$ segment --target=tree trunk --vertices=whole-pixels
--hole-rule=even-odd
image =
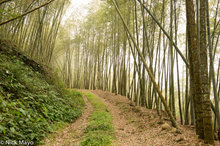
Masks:
[[[188,45],[189,50],[190,68],[190,83],[193,84],[192,87],[192,94],[194,102],[195,111],[196,127],[196,132],[199,136],[200,138],[204,138],[203,120],[202,115],[202,98],[200,94],[201,92],[200,66],[200,52],[198,47],[197,38],[196,26],[195,19],[195,14],[193,0],[186,0],[186,7],[187,25]]]
[[[214,135],[212,119],[210,95],[210,88],[208,76],[208,63],[207,58],[206,39],[206,2],[205,0],[201,0],[200,3],[200,56],[201,62],[200,66],[201,76],[201,95],[203,99],[203,121],[204,133],[204,137],[205,143],[212,144],[214,144]]]

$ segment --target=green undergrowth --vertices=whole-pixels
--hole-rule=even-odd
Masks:
[[[85,134],[85,135],[80,145],[85,146],[103,146],[110,145],[113,139],[115,139],[115,135],[114,130],[112,123],[112,117],[105,105],[100,99],[93,94],[86,92],[82,92],[88,99],[92,104],[94,108],[94,110],[90,118],[89,124],[87,126],[84,132]]]
[[[81,94],[74,90],[66,90],[65,86],[58,79],[54,74],[50,73],[50,77],[42,73],[42,70],[38,70],[36,63],[32,62],[20,54],[21,55],[15,55],[18,53],[10,53],[14,51],[12,50],[9,51],[10,47],[8,49],[7,46],[8,45],[0,44],[0,114],[0,139],[1,143],[8,141],[13,141],[18,143],[19,141],[32,142],[36,145],[41,144],[44,138],[47,134],[56,130],[57,125],[67,122],[72,122],[76,119],[81,115],[84,104],[84,102]]]

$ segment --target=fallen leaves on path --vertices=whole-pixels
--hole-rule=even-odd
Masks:
[[[191,146],[204,145],[203,140],[198,139],[195,133],[195,129],[193,126],[179,125],[180,130],[176,129],[171,126],[171,123],[165,113],[162,113],[162,118],[159,117],[156,110],[147,109],[139,106],[135,106],[135,104],[125,97],[120,95],[115,95],[115,94],[99,90],[89,90],[94,94],[102,98],[104,103],[105,103],[112,115],[113,119],[113,123],[115,128],[117,141],[112,145],[127,146],[164,146],[187,145]],[[215,145],[220,145],[219,141],[215,141]]]
[[[85,90],[92,93],[101,98],[107,107],[111,114],[113,118],[113,124],[115,129],[116,135],[116,140],[111,144],[114,146],[177,146],[181,145],[194,146],[203,146],[204,144],[203,140],[198,139],[195,133],[195,127],[187,125],[179,125],[179,129],[173,128],[171,125],[171,123],[166,115],[166,113],[162,112],[162,116],[159,117],[156,110],[148,109],[139,106],[135,106],[135,103],[131,101],[125,97],[120,95],[116,95],[112,93],[99,90]],[[94,109],[85,97],[84,99],[86,103],[85,109],[82,116],[73,123],[64,129],[55,133],[55,137],[52,139],[47,139],[45,145],[48,146],[50,145],[55,146],[74,146],[78,145],[82,139],[84,130],[88,123],[89,117]],[[220,141],[215,141],[215,145],[220,145]]]

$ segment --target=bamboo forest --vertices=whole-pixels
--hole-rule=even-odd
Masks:
[[[0,0],[0,145],[4,146],[11,145],[28,146],[32,145],[55,146],[177,146],[182,145],[193,146],[220,145],[220,41],[220,0]]]

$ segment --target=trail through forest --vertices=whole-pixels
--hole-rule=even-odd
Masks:
[[[92,93],[99,97],[107,107],[113,118],[113,124],[115,131],[116,135],[116,139],[111,145],[128,146],[137,146],[160,145],[199,145],[203,144],[202,140],[198,139],[195,133],[194,127],[190,126],[183,126],[179,124],[180,130],[171,127],[171,123],[163,112],[161,118],[157,115],[157,111],[144,108],[139,106],[135,106],[135,103],[123,96],[114,94],[109,92],[98,90],[78,90],[81,91],[87,91]],[[54,134],[52,139],[46,139],[46,145],[65,145],[72,146],[79,145],[83,137],[83,133],[88,123],[88,120],[93,110],[91,103],[84,97],[86,107],[81,117],[76,121],[68,126],[64,129],[59,131]],[[218,141],[216,145],[220,144]]]
[[[117,141],[116,145],[125,146],[136,146],[159,145],[184,145],[191,144],[189,145],[202,143],[197,138],[195,133],[192,127],[187,126],[181,127],[180,125],[180,131],[173,128],[171,126],[167,126],[167,124],[171,125],[172,124],[166,120],[169,119],[163,116],[161,120],[157,115],[156,110],[152,110],[137,106],[134,105],[136,104],[125,97],[120,95],[116,95],[112,93],[99,90],[95,90],[93,91],[89,91],[95,94],[99,97],[103,99],[104,102],[109,109],[113,117],[113,123],[115,127]]]
[[[9,140],[15,143],[23,142],[38,145],[42,144],[46,141],[46,145],[78,145],[82,146],[117,145],[129,146],[140,145],[202,145],[207,144],[220,146],[220,110],[219,106],[220,88],[220,26],[219,14],[220,0],[200,1],[189,0],[183,1],[170,1],[160,0],[156,1],[138,0],[40,0],[0,0],[0,141],[0,145],[7,145]],[[72,88],[77,89],[83,94],[78,93]]]

